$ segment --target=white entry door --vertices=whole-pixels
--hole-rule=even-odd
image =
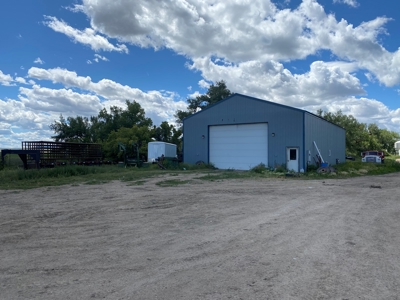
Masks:
[[[209,162],[214,164],[216,168],[225,169],[248,170],[257,165],[262,163],[268,166],[268,123],[259,123],[257,124],[223,125],[219,126],[210,126],[209,149]]]
[[[286,166],[288,171],[300,172],[299,171],[299,152],[298,148],[287,148],[287,164]]]

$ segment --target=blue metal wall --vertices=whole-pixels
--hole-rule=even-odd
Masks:
[[[188,163],[195,163],[199,161],[209,162],[209,127],[216,125],[250,124],[253,123],[268,123],[268,158],[269,166],[272,167],[286,163],[286,151],[287,147],[299,147],[300,168],[304,168],[305,164],[304,157],[304,111],[283,105],[238,94],[236,94],[202,111],[183,120],[183,149],[184,161]]]
[[[311,163],[315,165],[314,157],[316,157],[317,151],[313,143],[315,141],[319,149],[324,160],[325,161],[332,165],[336,164],[336,159],[338,159],[340,163],[345,161],[345,152],[346,146],[345,129],[335,125],[315,115],[305,112],[305,143],[306,163],[308,159],[308,151],[311,151]]]
[[[314,165],[317,152],[313,142],[316,142],[324,160],[333,166],[338,159],[341,163],[345,161],[345,130],[317,116],[302,110],[238,94],[236,94],[200,112],[185,119],[183,123],[184,135],[183,139],[184,161],[190,163],[195,163],[199,161],[209,162],[209,127],[219,125],[249,124],[256,123],[268,123],[268,158],[269,166],[273,167],[286,163],[286,148],[291,147],[299,147],[299,169],[306,169],[308,160]]]

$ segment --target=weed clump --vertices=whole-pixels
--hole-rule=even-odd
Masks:
[[[307,172],[317,171],[318,167],[318,166],[312,164],[308,164],[307,167]]]
[[[275,170],[274,168],[275,172],[280,173],[286,173],[287,171],[286,164],[282,164],[280,165],[276,165]]]
[[[253,172],[260,174],[262,174],[269,170],[268,169],[264,163],[261,163],[251,169],[250,171]]]

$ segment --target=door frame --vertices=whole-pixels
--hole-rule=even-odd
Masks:
[[[294,146],[292,147],[286,147],[286,169],[289,171],[293,171],[298,173],[299,171],[299,167],[300,163],[299,154],[300,154],[299,147]],[[291,169],[289,169],[290,155],[290,150],[296,150],[296,162],[293,162],[291,165]],[[295,164],[295,168],[294,166]]]

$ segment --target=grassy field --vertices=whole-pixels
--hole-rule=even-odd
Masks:
[[[337,174],[344,177],[364,175],[377,175],[391,173],[400,171],[400,163],[395,160],[400,157],[392,157],[390,158],[386,157],[384,164],[367,163],[363,163],[360,161],[350,161],[343,164],[337,165]]]
[[[17,154],[6,154],[4,158],[4,165],[10,167],[23,167],[23,163],[22,161]]]
[[[199,165],[179,164],[178,166],[166,165],[167,169],[163,170],[159,169],[157,165],[152,165],[148,168],[123,168],[116,166],[61,166],[49,169],[35,169],[25,170],[18,165],[5,165],[0,172],[0,189],[27,189],[46,186],[56,186],[68,184],[99,184],[108,182],[114,180],[128,181],[130,185],[141,185],[149,178],[166,174],[172,175],[176,175],[184,173],[198,173],[200,179],[211,181],[232,179],[257,178],[282,178],[305,179],[346,178],[358,176],[375,175],[400,172],[400,163],[395,161],[396,157],[386,158],[385,164],[364,163],[357,161],[350,161],[334,166],[335,171],[329,173],[323,174],[318,173],[315,169],[304,173],[298,174],[288,173],[282,168],[272,170],[262,165],[256,167],[249,171],[221,170],[217,170],[209,165]],[[190,181],[177,179],[159,183],[160,186],[173,186],[190,183]]]

